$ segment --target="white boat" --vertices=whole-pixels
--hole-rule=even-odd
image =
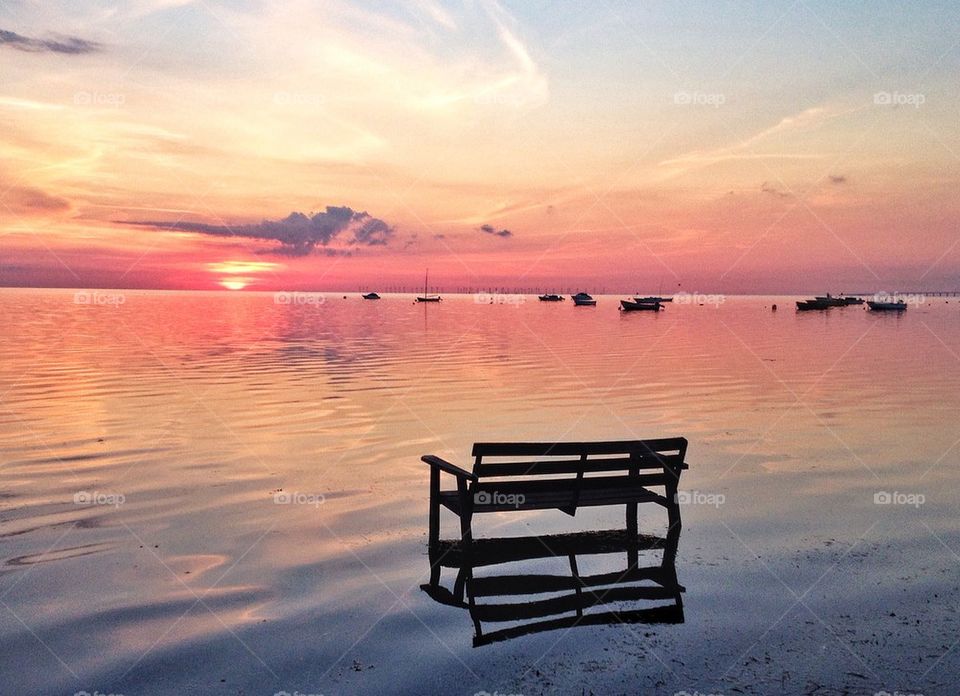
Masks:
[[[575,306],[595,306],[598,302],[587,293],[583,292],[580,292],[571,296]]]

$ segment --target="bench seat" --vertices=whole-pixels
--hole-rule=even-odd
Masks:
[[[609,476],[584,478],[578,483],[572,478],[524,481],[482,482],[475,484],[471,489],[473,514],[521,510],[535,510],[612,505],[636,502],[653,502],[666,506],[668,502],[665,497],[648,490],[646,486],[667,485],[667,474],[644,474],[634,478],[626,476]],[[439,503],[459,516],[461,510],[461,500],[458,491],[441,491]],[[490,502],[483,502],[484,495],[490,496]],[[522,500],[510,496],[523,496]]]

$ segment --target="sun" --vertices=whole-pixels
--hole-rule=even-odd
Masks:
[[[230,278],[219,281],[219,284],[223,287],[229,290],[243,290],[249,283],[249,279],[241,278]]]
[[[263,273],[273,273],[277,270],[283,268],[282,264],[272,262],[237,260],[227,260],[225,261],[207,263],[206,267],[209,272],[217,276],[216,281],[222,288],[233,291],[242,290],[252,284],[259,282]]]

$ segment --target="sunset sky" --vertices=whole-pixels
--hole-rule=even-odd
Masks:
[[[951,2],[547,2],[542,0],[378,3],[230,0],[0,0],[0,286],[298,289],[372,289],[420,283],[426,266],[440,287],[505,286],[745,292],[858,291],[960,288],[960,6]]]

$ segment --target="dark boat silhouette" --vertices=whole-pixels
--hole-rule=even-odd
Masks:
[[[906,302],[899,300],[894,301],[867,301],[867,304],[870,310],[875,311],[904,311],[908,308]]]
[[[635,296],[633,301],[640,303],[652,303],[654,302],[662,304],[663,303],[668,303],[673,301],[673,297],[669,297],[651,296],[643,297]]]
[[[829,309],[838,305],[818,299],[796,301],[797,311],[824,310]]]
[[[621,300],[620,303],[622,311],[652,311],[659,312],[662,308],[660,302],[645,299],[638,299],[633,301],[629,300]]]
[[[438,295],[429,295],[427,291],[428,268],[425,274],[425,278],[424,291],[423,295],[415,297],[415,302],[440,302],[442,298]]]
[[[598,302],[586,292],[580,292],[571,296],[575,306],[595,306]]]

